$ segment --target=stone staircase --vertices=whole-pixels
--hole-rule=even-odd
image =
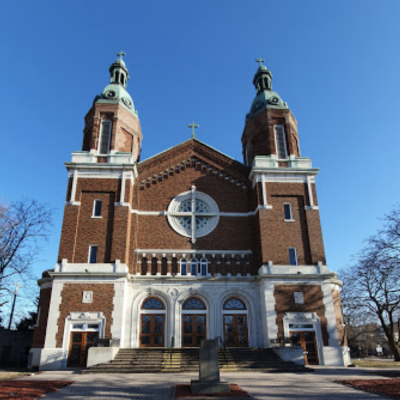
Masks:
[[[219,362],[220,370],[223,372],[250,371],[255,370],[272,373],[289,372],[312,372],[312,369],[290,362],[283,361],[271,348],[219,348]]]
[[[195,372],[199,372],[199,348],[128,348],[126,349],[120,349],[114,360],[108,363],[100,364],[90,367],[82,372],[86,373],[142,373]],[[219,360],[219,364],[221,372],[227,372],[248,371],[257,370],[267,372],[309,372],[313,370],[290,362],[283,362],[279,357],[272,349],[260,348],[219,348],[218,354]]]

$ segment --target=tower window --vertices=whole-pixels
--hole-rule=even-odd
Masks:
[[[97,263],[97,258],[98,246],[96,245],[90,245],[89,248],[89,263]]]
[[[102,200],[98,199],[96,199],[94,200],[93,211],[93,217],[101,217],[102,205]]]
[[[284,220],[287,221],[293,221],[293,217],[292,208],[290,203],[284,203]]]
[[[198,262],[196,258],[192,258],[191,261],[191,274],[192,276],[196,276],[198,272]]]
[[[101,123],[100,135],[99,146],[99,153],[102,154],[108,154],[110,145],[110,140],[112,123],[111,120],[103,120]]]
[[[203,258],[200,261],[200,271],[202,276],[207,276],[208,270],[207,272],[208,263],[207,259]]]
[[[296,248],[289,248],[289,263],[294,266],[298,265],[297,254]]]
[[[185,276],[186,274],[187,276],[187,260],[184,258],[182,258],[180,262],[180,270],[181,275]]]
[[[124,76],[125,75],[121,74],[121,82],[123,86],[124,84]]]
[[[275,136],[276,152],[279,160],[280,159],[287,159],[288,157],[286,143],[285,135],[285,131],[283,125],[275,125],[274,128],[275,132]]]

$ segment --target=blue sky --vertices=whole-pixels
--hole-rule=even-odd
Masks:
[[[5,203],[27,196],[35,198],[56,209],[52,238],[34,272],[54,267],[57,256],[67,179],[64,162],[71,160],[71,152],[81,149],[83,120],[94,98],[109,82],[108,68],[120,50],[127,52],[125,59],[131,76],[128,88],[139,114],[143,133],[142,160],[190,138],[190,129],[186,127],[193,120],[200,125],[197,134],[198,139],[241,161],[241,139],[245,118],[255,94],[252,81],[257,65],[254,60],[261,56],[273,74],[273,87],[288,104],[298,121],[302,155],[313,158],[313,165],[321,170],[316,180],[328,266],[336,271],[346,266],[361,248],[363,239],[374,233],[382,223],[379,219],[395,205],[400,197],[398,150],[400,146],[399,92],[400,88],[399,72],[400,4],[399,0],[328,0],[240,1],[236,0],[168,1],[99,0],[95,1],[12,1],[0,2],[1,93],[0,100],[2,155],[0,159],[0,195]],[[21,306],[29,303],[33,289],[21,289]],[[17,307],[17,317],[25,308]]]

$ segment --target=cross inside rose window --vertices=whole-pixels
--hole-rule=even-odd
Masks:
[[[190,192],[185,192],[173,199],[168,208],[167,214],[169,223],[175,231],[183,236],[190,237],[193,244],[196,242],[196,238],[204,236],[211,232],[217,225],[219,218],[219,213],[218,206],[212,198],[204,193],[197,191],[195,186],[193,185]]]

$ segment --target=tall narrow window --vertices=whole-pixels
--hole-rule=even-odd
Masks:
[[[101,217],[102,205],[102,200],[96,199],[94,200],[93,211],[93,217]]]
[[[293,219],[292,208],[290,203],[284,203],[284,217],[285,221],[292,221]]]
[[[187,260],[184,258],[182,258],[180,262],[180,270],[181,275],[185,276],[186,274],[187,276]]]
[[[89,250],[89,263],[97,263],[97,258],[98,246],[96,245],[90,245]]]
[[[292,266],[298,265],[297,256],[296,248],[289,248],[289,259],[290,265],[294,265]]]
[[[191,274],[192,276],[196,276],[198,272],[198,263],[197,259],[193,258],[191,260]]]
[[[110,145],[110,140],[112,123],[111,120],[103,120],[101,124],[100,134],[99,147],[99,153],[102,154],[108,154]]]
[[[202,276],[207,276],[208,271],[207,270],[208,263],[207,259],[203,258],[202,258],[200,262],[200,271]]]
[[[276,152],[279,160],[280,159],[287,159],[288,157],[286,143],[285,137],[285,133],[283,125],[276,125],[274,126],[275,134]]]

